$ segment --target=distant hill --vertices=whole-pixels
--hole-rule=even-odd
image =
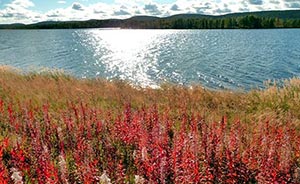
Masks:
[[[17,23],[15,24],[0,24],[0,30],[2,28],[3,29],[4,28],[9,29],[13,29],[22,28],[26,25],[25,24]]]
[[[141,16],[136,16],[126,19],[112,19],[98,20],[76,21],[49,21],[36,23],[27,25],[23,24],[10,24],[0,25],[0,29],[61,29],[84,28],[117,28],[152,29],[229,29],[244,28],[249,29],[253,28],[257,29],[262,28],[300,28],[300,10],[287,10],[285,11],[269,11],[255,12],[235,13],[217,16],[198,14],[180,14],[167,17]]]
[[[128,19],[125,20],[129,21],[150,21],[159,20],[160,18],[159,17],[151,16],[136,16],[132,17]]]
[[[173,19],[197,19],[208,18],[221,17],[219,16],[215,16],[200,14],[179,14],[175,15],[163,18],[164,19],[168,20]]]
[[[222,17],[226,18],[231,17],[229,18],[238,17],[253,15],[260,17],[269,18],[289,19],[300,19],[300,10],[288,10],[284,11],[269,11],[253,12],[237,13],[229,14],[221,16]]]

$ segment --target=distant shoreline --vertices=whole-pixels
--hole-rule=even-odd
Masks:
[[[23,24],[19,23],[11,24],[0,24],[0,29],[68,29],[91,28],[112,29],[110,28],[131,29],[262,29],[285,28],[300,28],[300,10],[287,10],[283,11],[269,11],[255,12],[235,13],[216,16],[199,14],[180,14],[167,17],[141,16],[136,16],[126,19],[112,19],[96,20],[74,21],[48,21],[30,24]]]

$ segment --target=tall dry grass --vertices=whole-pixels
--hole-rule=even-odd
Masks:
[[[26,101],[33,105],[41,105],[47,103],[50,105],[50,111],[56,112],[67,107],[69,103],[84,102],[95,107],[112,110],[117,112],[124,107],[124,105],[130,103],[133,108],[139,108],[156,104],[162,110],[168,110],[175,113],[184,109],[189,112],[195,111],[200,113],[209,120],[216,120],[225,115],[230,119],[241,119],[246,122],[249,120],[270,117],[275,117],[286,121],[292,119],[297,121],[300,117],[300,79],[295,79],[287,80],[281,88],[274,85],[267,85],[265,90],[253,90],[249,92],[215,91],[204,89],[200,86],[195,86],[191,89],[186,87],[170,85],[164,85],[159,89],[138,89],[133,87],[125,82],[119,81],[114,81],[110,82],[102,79],[77,79],[59,72],[52,71],[37,74],[37,73],[22,74],[18,71],[7,67],[2,67],[0,70],[0,97],[6,101]]]

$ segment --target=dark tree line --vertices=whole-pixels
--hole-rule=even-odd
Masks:
[[[98,20],[78,21],[56,22],[44,22],[35,24],[27,25],[18,24],[14,25],[0,25],[0,29],[56,29],[88,28],[116,28],[114,27],[133,29],[250,29],[273,28],[300,28],[300,19],[286,19],[270,17],[262,17],[254,15],[245,15],[247,16],[227,17],[214,17],[188,18],[185,17],[183,18],[178,17],[176,18],[167,17],[169,18],[157,18],[149,20],[128,19],[122,20],[116,19]]]
[[[300,19],[289,19],[267,18],[250,15],[249,16],[229,18],[204,18],[196,19],[198,18],[185,19],[181,18],[177,19],[163,19],[152,21],[131,21],[125,22],[119,27],[126,28],[131,28],[166,29],[249,29],[272,28],[300,28]]]

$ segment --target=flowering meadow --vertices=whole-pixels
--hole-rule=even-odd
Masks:
[[[300,182],[300,170],[299,166],[300,152],[300,134],[291,123],[278,124],[271,121],[257,122],[245,124],[239,121],[229,123],[224,116],[219,122],[206,122],[199,115],[181,112],[176,119],[170,117],[168,112],[159,113],[156,107],[143,108],[133,111],[128,104],[122,113],[113,116],[110,112],[89,107],[84,104],[73,104],[58,118],[53,119],[49,113],[47,105],[34,109],[18,104],[6,104],[0,100],[0,120],[1,132],[0,155],[0,183],[296,183]]]
[[[0,74],[0,105],[0,184],[11,183],[19,184],[24,183],[64,183],[104,183],[154,183],[264,183],[300,183],[300,113],[299,108],[300,80],[292,80],[285,88],[270,87],[266,90],[246,93],[216,92],[195,88],[190,90],[178,87],[153,90],[137,90],[124,84],[104,82],[100,84],[96,81],[83,81],[61,77],[45,76],[25,76],[4,72]],[[38,84],[43,84],[38,88],[34,88]]]

